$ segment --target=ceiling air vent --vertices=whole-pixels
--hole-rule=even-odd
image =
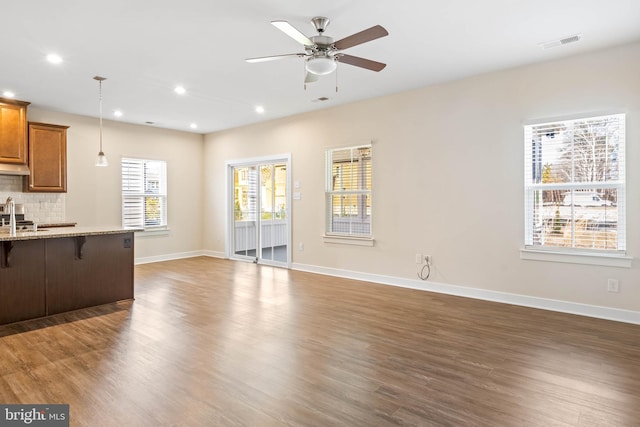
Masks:
[[[543,49],[548,49],[568,44],[580,41],[582,36],[581,34],[578,34],[556,40],[544,42],[537,44]]]

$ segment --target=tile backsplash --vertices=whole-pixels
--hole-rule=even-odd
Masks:
[[[25,211],[25,219],[31,220],[38,224],[47,223],[58,223],[65,222],[65,193],[29,193],[23,192],[23,176],[0,175],[0,204],[4,204],[7,198],[11,196],[14,200],[16,204],[23,204]]]

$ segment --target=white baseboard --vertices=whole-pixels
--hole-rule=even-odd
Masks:
[[[634,324],[640,324],[640,312],[543,298],[468,287],[447,284],[429,281],[424,281],[338,269],[303,264],[293,263],[291,269],[330,276],[339,277],[387,285],[426,291],[509,304],[585,316]],[[224,253],[206,250],[202,250],[134,259],[136,265],[201,256],[205,256],[217,258],[226,258]]]
[[[640,312],[570,302],[522,295],[440,283],[373,274],[294,263],[291,268],[295,270],[376,283],[471,298],[547,310],[610,320],[634,324],[640,324]]]
[[[225,259],[227,258],[224,252],[220,252],[207,250],[203,250],[201,255],[216,258],[220,258]]]
[[[196,257],[201,256],[205,256],[217,258],[225,258],[224,252],[220,252],[205,250],[201,250],[199,251],[195,251],[178,253],[168,254],[157,256],[135,258],[134,263],[135,265],[152,263],[166,261]]]
[[[136,265],[167,261],[179,259],[190,258],[200,256],[204,256],[206,251],[190,251],[192,252],[187,252],[168,254],[156,256],[135,258],[134,263]]]

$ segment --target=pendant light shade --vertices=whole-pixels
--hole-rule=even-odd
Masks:
[[[103,151],[103,128],[102,121],[103,117],[102,108],[102,82],[107,78],[99,76],[95,76],[94,80],[98,81],[99,85],[99,152],[96,161],[95,166],[100,167],[104,167],[108,166],[108,161],[106,156]]]
[[[104,167],[108,166],[108,160],[104,152],[100,151],[98,154],[97,159],[95,165],[96,166],[100,167]]]

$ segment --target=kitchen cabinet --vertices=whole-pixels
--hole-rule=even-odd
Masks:
[[[27,240],[25,241],[0,241],[0,324],[10,323],[32,318],[46,316],[45,271],[45,242],[41,240]]]
[[[26,177],[26,192],[67,192],[67,149],[66,132],[68,126],[41,123],[29,122],[28,127],[28,159],[30,175]]]
[[[27,106],[31,103],[4,98],[0,98],[0,163],[19,164],[27,164]]]
[[[0,325],[125,300],[131,300],[134,296],[134,235],[132,231],[120,229],[91,229],[62,228],[31,232],[19,232],[14,236],[0,232]]]
[[[49,315],[133,298],[133,233],[124,233],[111,235],[77,236],[47,240],[46,264],[47,268],[47,307]]]

